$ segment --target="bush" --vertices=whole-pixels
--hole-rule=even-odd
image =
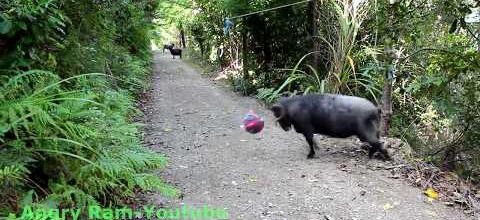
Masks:
[[[55,0],[33,1],[14,1],[0,4],[0,45],[9,45],[0,49],[0,198],[0,215],[5,217],[8,212],[18,212],[22,206],[29,205],[56,207],[77,207],[95,204],[108,206],[123,204],[139,190],[156,190],[173,197],[177,191],[163,182],[154,172],[166,165],[165,156],[143,148],[141,126],[130,119],[141,113],[135,108],[135,94],[147,86],[146,80],[150,71],[151,55],[149,48],[152,15],[156,6],[150,1],[59,1]]]

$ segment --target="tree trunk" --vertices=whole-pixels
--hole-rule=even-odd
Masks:
[[[392,109],[392,88],[393,72],[395,71],[392,66],[392,60],[393,62],[391,43],[390,39],[386,39],[384,54],[385,56],[385,61],[384,63],[387,68],[385,72],[384,81],[383,94],[381,104],[382,102],[381,111],[382,121],[381,126],[382,136],[388,136],[389,132],[391,117],[393,112]]]
[[[456,168],[455,164],[455,160],[457,155],[456,148],[456,146],[449,146],[445,151],[442,161],[442,165],[441,167],[443,171],[454,171]]]
[[[389,32],[386,37],[385,35],[384,42],[383,66],[386,67],[384,79],[384,86],[383,91],[381,112],[382,119],[380,127],[382,136],[388,136],[389,132],[391,117],[393,113],[392,108],[392,83],[395,71],[393,64],[394,57],[396,56],[393,50],[393,44],[394,44],[392,40],[397,38],[395,36],[395,32]],[[391,3],[386,16],[388,18],[386,29],[394,27],[394,23],[396,15],[395,10],[396,5]]]
[[[270,30],[268,30],[267,24],[265,20],[263,18],[261,21],[261,26],[263,30],[262,43],[262,47],[264,58],[263,56],[264,66],[264,71],[267,72],[269,71],[272,65],[273,56],[271,48]]]
[[[318,0],[312,0],[310,6],[311,6],[310,11],[311,9],[312,19],[312,31],[313,51],[316,51],[313,55],[313,61],[312,63],[314,68],[317,69],[319,68],[320,60],[320,54],[318,53],[320,50],[320,45],[318,37],[318,21],[319,17],[318,4]]]
[[[248,67],[247,69],[248,61],[248,53],[247,36],[247,32],[244,28],[244,30],[242,30],[242,51],[242,59],[243,73],[243,77],[245,81],[248,81]],[[245,17],[244,19],[244,24],[245,22]]]
[[[203,59],[204,55],[204,46],[203,42],[205,41],[202,40],[197,41],[199,42],[199,46],[201,51],[201,56]]]
[[[388,136],[391,118],[393,111],[392,112],[391,96],[392,84],[391,80],[387,79],[384,80],[386,80],[384,84],[382,102],[381,113],[382,111],[382,123],[381,128],[382,132],[382,136]]]
[[[185,34],[183,29],[180,30],[180,31],[182,48],[185,48],[186,46]]]

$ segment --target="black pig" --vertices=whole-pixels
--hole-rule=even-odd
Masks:
[[[309,94],[311,95],[289,97],[281,99],[278,104],[273,105],[271,110],[282,128],[287,132],[293,126],[297,133],[303,134],[310,147],[310,151],[307,158],[312,158],[315,154],[314,147],[318,149],[318,147],[313,139],[313,134],[320,134],[337,138],[346,138],[352,136],[357,136],[362,142],[366,142],[371,146],[369,150],[369,158],[372,158],[377,151],[381,153],[385,159],[391,159],[387,152],[383,147],[379,140],[378,123],[380,119],[380,110],[371,102],[363,98],[343,95],[325,94]]]
[[[171,54],[172,54],[174,60],[175,58],[175,56],[179,56],[181,60],[182,56],[182,50],[180,49],[169,48]]]
[[[174,44],[164,44],[163,49],[163,53],[165,53],[165,49],[168,49],[169,50],[173,48],[174,46]]]

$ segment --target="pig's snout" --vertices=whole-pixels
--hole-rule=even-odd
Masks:
[[[270,110],[273,112],[276,119],[275,121],[281,126],[284,131],[288,131],[290,130],[292,125],[290,120],[287,115],[285,107],[281,105],[274,105]]]

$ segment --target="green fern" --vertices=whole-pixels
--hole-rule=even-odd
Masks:
[[[108,90],[101,94],[93,93],[87,90],[64,91],[61,86],[65,82],[79,80],[87,75],[72,77],[63,80],[43,71],[30,71],[8,79],[2,89],[9,98],[2,97],[0,101],[1,123],[5,125],[1,130],[0,154],[13,156],[0,159],[0,179],[3,195],[9,197],[30,187],[34,187],[40,192],[33,203],[47,202],[69,206],[95,202],[105,204],[121,204],[123,200],[130,196],[134,196],[134,189],[138,187],[143,190],[156,190],[168,195],[175,195],[175,189],[163,183],[163,181],[151,172],[162,168],[166,165],[166,158],[162,155],[156,154],[143,148],[139,133],[140,125],[129,122],[126,116],[134,112],[133,103],[127,92]],[[50,176],[52,183],[42,187],[33,180],[37,174],[29,171],[39,165],[46,174],[59,174]],[[65,158],[52,165],[44,158]],[[97,73],[89,76],[98,76]]]
[[[146,87],[152,56],[149,50],[149,34],[151,19],[145,19],[147,15],[151,16],[156,7],[154,2],[141,0],[112,5],[110,1],[93,2],[89,1],[73,1],[61,2],[56,0],[34,1],[12,0],[2,4],[3,12],[0,19],[1,43],[16,46],[2,48],[0,60],[0,199],[0,216],[4,216],[14,208],[27,205],[55,207],[61,205],[66,207],[92,203],[104,205],[120,204],[139,190],[160,190],[164,184],[153,174],[166,165],[166,157],[146,150],[142,145],[140,130],[141,126],[130,121],[131,117],[140,113],[133,102],[135,93]]]

